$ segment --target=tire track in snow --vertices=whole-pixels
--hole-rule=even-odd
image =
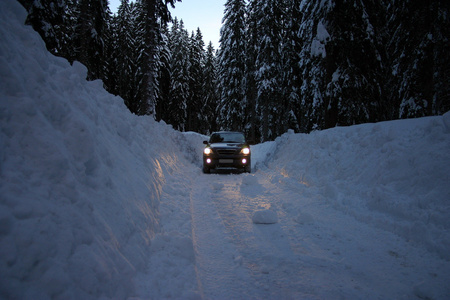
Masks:
[[[311,295],[306,287],[295,279],[304,278],[299,258],[293,251],[288,236],[279,224],[267,225],[257,225],[252,223],[252,213],[258,209],[271,207],[274,195],[269,191],[271,187],[259,185],[256,175],[242,175],[203,175],[197,179],[196,184],[192,189],[191,200],[193,241],[196,254],[196,267],[198,283],[203,298],[210,299],[269,299],[292,298],[301,295]]]
[[[225,178],[224,185],[215,202],[217,210],[227,228],[227,232],[240,253],[242,264],[250,273],[256,287],[263,299],[285,299],[306,298],[311,299],[311,289],[302,282],[305,277],[305,270],[299,256],[294,251],[289,237],[290,233],[280,224],[253,224],[252,217],[255,211],[263,209],[271,209],[276,211],[281,218],[284,214],[277,206],[280,195],[272,184],[263,178],[261,173],[245,174],[240,176]]]
[[[190,200],[192,216],[192,233],[193,241],[196,257],[196,269],[198,284],[202,298],[207,299],[218,299],[261,298],[261,293],[255,286],[254,281],[249,273],[248,269],[242,267],[242,259],[234,244],[232,239],[226,229],[225,222],[218,213],[214,202],[216,198],[217,190],[222,189],[222,175],[202,175],[196,180],[196,184],[192,189]]]

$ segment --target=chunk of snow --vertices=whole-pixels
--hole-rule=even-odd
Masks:
[[[265,209],[263,210],[258,210],[254,212],[252,218],[252,222],[256,224],[274,224],[278,222],[278,217],[276,212],[270,209]]]

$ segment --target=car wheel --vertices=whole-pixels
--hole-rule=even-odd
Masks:
[[[208,174],[210,173],[210,168],[206,166],[203,166],[203,173]]]

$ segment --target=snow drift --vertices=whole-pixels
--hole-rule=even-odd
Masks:
[[[278,169],[280,175],[273,180],[285,182],[291,185],[301,185],[317,189],[322,201],[326,201],[334,207],[351,215],[360,221],[371,224],[424,246],[446,260],[450,260],[450,132],[449,128],[450,112],[441,117],[433,117],[385,122],[319,131],[307,135],[288,133],[279,138],[271,145],[274,155],[267,159],[266,164],[272,169]]]
[[[132,278],[147,265],[150,240],[158,229],[158,209],[161,190],[166,175],[179,159],[175,142],[181,135],[164,124],[157,123],[150,117],[137,117],[129,113],[122,100],[105,92],[100,81],[86,82],[86,67],[76,62],[72,66],[64,59],[55,57],[48,53],[42,40],[29,26],[23,25],[27,13],[17,1],[7,0],[0,3],[0,125],[0,177],[0,238],[0,298],[39,299],[55,297],[69,299],[125,298],[133,295]]]

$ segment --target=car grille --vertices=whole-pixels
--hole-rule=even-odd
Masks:
[[[236,154],[237,150],[233,149],[218,149],[217,152],[219,155],[232,155]]]

